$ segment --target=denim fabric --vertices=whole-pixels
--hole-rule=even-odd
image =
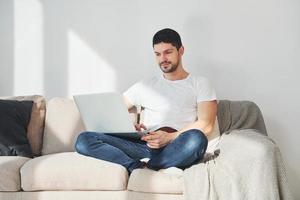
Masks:
[[[106,133],[88,132],[83,132],[78,137],[75,146],[76,151],[81,154],[103,160],[119,164],[123,166],[131,173],[134,169],[143,167],[145,165],[139,160],[143,158],[150,158],[146,166],[151,169],[156,170],[172,167],[177,167],[183,169],[202,159],[206,150],[208,141],[205,135],[200,130],[192,129],[181,134],[174,140],[163,148],[155,149],[148,147],[145,141],[121,137]]]

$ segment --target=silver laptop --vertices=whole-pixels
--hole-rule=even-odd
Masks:
[[[144,135],[148,133],[148,130],[144,130],[140,132],[136,131],[134,125],[127,108],[123,99],[123,95],[118,93],[101,93],[91,94],[77,95],[73,96],[74,100],[81,115],[83,121],[87,130],[96,132],[113,134],[124,137],[128,137],[137,139]]]

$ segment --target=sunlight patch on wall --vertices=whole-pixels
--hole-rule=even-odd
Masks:
[[[14,95],[22,95],[43,94],[44,90],[44,86],[43,81],[44,78],[43,73],[43,67],[44,63],[43,54],[43,9],[40,0],[29,0],[25,1],[19,0],[15,0],[14,3],[14,60]]]
[[[116,90],[116,78],[115,71],[111,65],[99,56],[99,52],[97,52],[93,49],[77,35],[74,31],[70,30],[68,33],[68,45],[69,43],[68,52],[68,63],[69,81],[68,85],[69,91],[69,96],[76,94],[90,93],[107,92]]]

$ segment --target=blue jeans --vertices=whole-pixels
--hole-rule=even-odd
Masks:
[[[78,137],[75,146],[76,151],[81,154],[103,160],[119,164],[123,166],[128,170],[129,174],[136,168],[140,168],[145,165],[139,160],[143,158],[150,158],[146,166],[151,169],[156,170],[172,167],[177,167],[183,169],[188,167],[202,159],[206,150],[208,141],[205,135],[200,131],[196,129],[191,129],[179,135],[177,138],[167,145],[158,149],[153,149],[147,146],[146,142],[141,140],[126,138],[113,135],[94,132],[83,132]]]

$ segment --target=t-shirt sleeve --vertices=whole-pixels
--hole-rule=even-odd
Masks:
[[[197,103],[204,101],[212,101],[217,99],[215,90],[209,81],[205,78],[202,78],[197,81]]]
[[[136,105],[134,106],[140,105],[140,83],[136,83],[133,85],[124,92],[123,95],[127,97],[132,105]]]

